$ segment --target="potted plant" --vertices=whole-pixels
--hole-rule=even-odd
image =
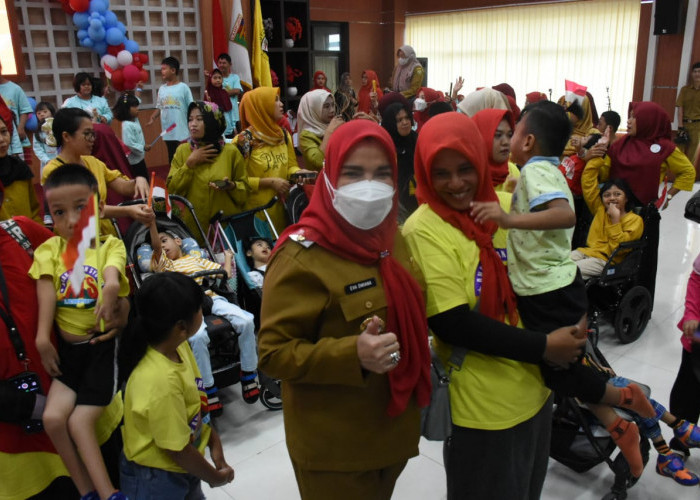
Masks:
[[[289,16],[286,20],[285,24],[287,33],[290,37],[285,39],[285,44],[290,48],[294,46],[294,42],[299,41],[302,36],[302,26],[300,21],[297,18]]]
[[[301,70],[294,68],[290,65],[286,65],[287,79],[287,96],[293,97],[297,95],[298,91],[297,87],[291,85],[294,81],[303,75],[303,73]]]

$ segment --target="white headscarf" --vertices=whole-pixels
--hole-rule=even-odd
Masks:
[[[298,131],[308,130],[317,136],[322,137],[325,133],[326,127],[329,125],[321,120],[323,106],[328,97],[332,96],[331,92],[321,89],[316,89],[308,92],[303,95],[300,101],[297,113],[298,125]]]
[[[485,109],[496,109],[511,110],[506,98],[502,92],[487,87],[468,94],[457,106],[459,111],[472,118],[476,113]]]

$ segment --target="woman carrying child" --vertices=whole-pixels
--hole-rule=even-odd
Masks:
[[[15,216],[25,216],[40,223],[39,205],[33,183],[33,175],[28,165],[23,161],[14,156],[9,154],[9,150],[11,142],[13,125],[11,119],[7,122],[0,116],[0,178],[4,191],[4,197],[0,205],[0,220],[5,220]]]
[[[608,180],[600,189],[598,183],[598,171],[596,167],[599,163],[589,162],[585,168],[581,177],[581,184],[585,200],[590,211],[594,216],[588,233],[587,246],[578,248],[571,253],[572,258],[578,267],[584,280],[600,275],[608,259],[621,243],[641,238],[644,227],[642,218],[632,211],[635,198],[627,182],[622,179]],[[618,253],[613,261],[618,264],[624,257],[624,253]]]
[[[51,129],[53,118],[55,114],[55,108],[50,102],[42,101],[37,104],[35,112],[38,120],[39,129],[34,135],[33,148],[35,155],[40,160],[40,172],[43,171],[44,166],[50,161],[56,157],[57,151],[55,140],[52,135]]]
[[[122,141],[130,150],[127,157],[132,175],[142,177],[148,179],[149,175],[145,161],[145,153],[150,150],[150,146],[145,144],[145,138],[138,117],[140,101],[136,96],[126,91],[118,100],[113,109],[114,117],[122,123]]]
[[[213,487],[225,485],[234,479],[234,471],[225,461],[222,445],[215,428],[211,426],[201,376],[187,339],[198,331],[203,320],[201,306],[204,292],[192,279],[179,273],[165,272],[149,277],[135,296],[136,318],[124,336],[120,356],[124,373],[128,378],[125,391],[123,436],[124,442],[120,476],[122,492],[131,500],[145,500],[187,498],[197,499],[204,498],[201,488],[201,479]],[[205,447],[209,448],[213,465],[206,460],[204,453]]]
[[[226,122],[226,127],[223,134],[227,137],[231,137],[235,132],[236,120],[234,116],[233,106],[231,98],[226,90],[223,86],[224,77],[220,69],[216,68],[210,72],[208,79],[205,92],[206,100],[217,104],[224,115]]]
[[[204,101],[197,101],[189,104],[188,115],[189,141],[180,145],[176,150],[167,179],[168,193],[183,196],[191,202],[195,209],[196,216],[206,233],[208,229],[210,219],[221,210],[226,215],[236,214],[241,211],[247,199],[248,185],[244,162],[240,152],[233,144],[225,144],[222,135],[226,128],[226,122],[222,112],[216,104]],[[189,226],[195,229],[193,223],[185,214],[185,219]],[[199,234],[194,229],[193,234]]]
[[[388,134],[379,126],[366,120],[355,120],[339,127],[329,142],[325,166],[316,185],[315,193],[299,221],[282,235],[266,270],[259,340],[260,370],[282,380],[286,440],[302,499],[307,500],[334,498],[340,500],[365,498],[388,500],[408,459],[418,453],[420,406],[426,406],[430,394],[429,355],[424,304],[416,266],[412,262],[397,227],[396,168],[394,146]],[[364,201],[358,202],[355,193],[367,193]]]

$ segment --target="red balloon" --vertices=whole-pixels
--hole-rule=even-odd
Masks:
[[[143,65],[143,63],[139,61],[138,62],[134,62],[133,65],[135,65],[138,69],[142,69]]]
[[[144,64],[148,63],[149,58],[147,53],[139,53],[139,57],[141,62]]]
[[[141,70],[140,73],[140,81],[143,82],[147,82],[149,78],[149,74],[148,71],[144,70]]]
[[[76,12],[83,12],[88,10],[89,6],[89,0],[69,0],[69,6]]]
[[[134,84],[139,81],[141,75],[139,70],[134,64],[129,64],[122,69],[125,82],[133,82]]]
[[[69,0],[60,0],[61,6],[64,11],[68,14],[74,14],[75,12],[69,3]]]
[[[141,61],[139,53],[134,53],[136,54],[132,54],[132,59],[134,64],[141,62]]]
[[[107,53],[111,55],[116,57],[119,52],[120,51],[119,46],[112,45],[108,45],[107,49]]]
[[[114,88],[118,90],[123,90],[119,88],[122,87],[122,89],[125,80],[124,75],[122,69],[117,69],[112,72],[111,83]]]

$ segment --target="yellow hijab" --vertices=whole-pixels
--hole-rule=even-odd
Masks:
[[[584,97],[581,107],[583,110],[583,117],[578,121],[574,127],[570,138],[563,152],[563,156],[570,156],[576,153],[578,149],[572,145],[571,138],[576,137],[583,138],[591,134],[600,133],[594,126],[593,117],[590,102],[588,97]]]
[[[284,133],[282,128],[274,120],[276,101],[280,93],[279,87],[259,87],[243,94],[239,109],[241,125],[242,129],[249,129],[254,137],[264,143],[270,145],[277,145],[284,142]]]

